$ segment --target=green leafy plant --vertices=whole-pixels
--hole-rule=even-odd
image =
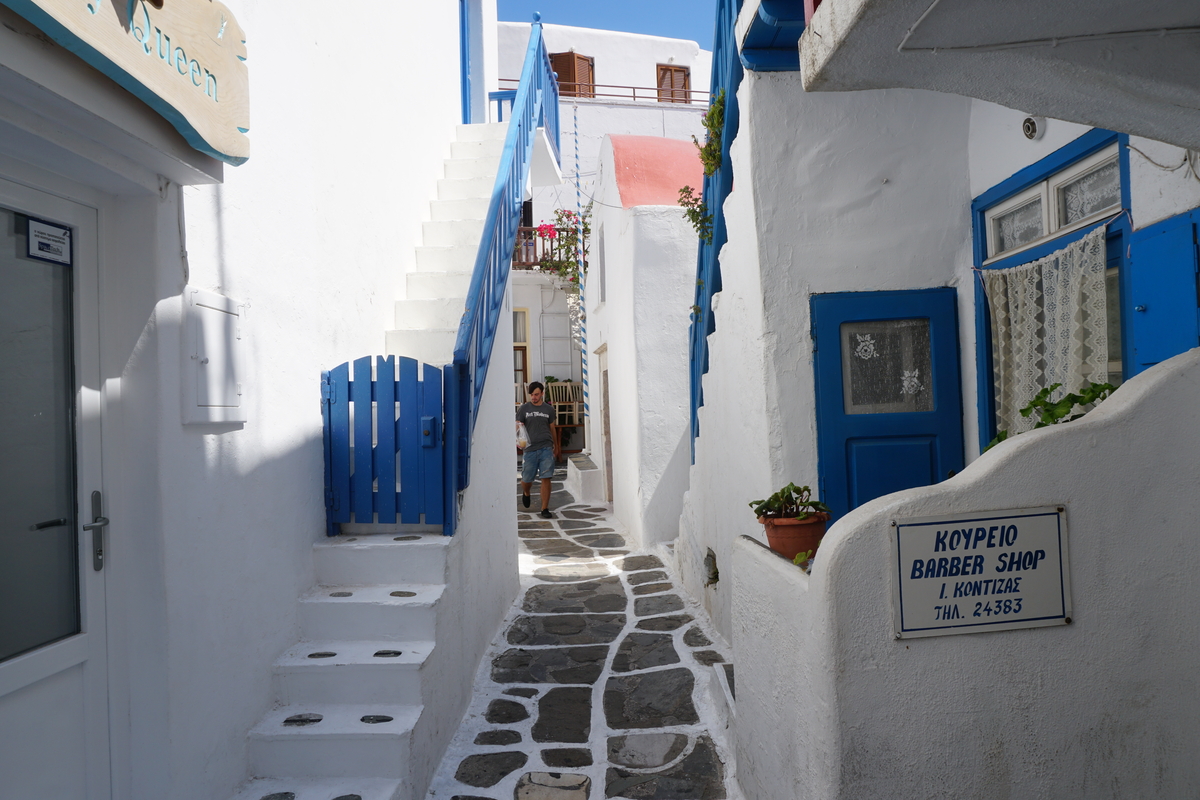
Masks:
[[[749,505],[754,511],[755,517],[805,519],[816,512],[830,513],[830,509],[820,501],[811,499],[811,490],[808,485],[797,487],[795,483],[790,483],[766,499],[750,501]]]
[[[587,259],[590,247],[590,213],[591,209],[590,205],[579,215],[573,211],[561,209],[555,211],[555,221],[545,222],[535,227],[535,235],[546,242],[543,255],[540,259],[538,266],[541,271],[553,273],[558,277],[577,284],[577,247],[581,247],[583,272],[587,272]],[[580,222],[582,222],[582,240],[580,236]]]
[[[1107,398],[1117,388],[1109,383],[1096,383],[1088,382],[1079,393],[1066,393],[1058,400],[1054,401],[1049,398],[1063,384],[1057,383],[1040,390],[1028,404],[1018,411],[1022,416],[1028,418],[1036,414],[1037,421],[1033,429],[1043,428],[1053,424],[1072,421],[1083,416],[1097,403]],[[993,440],[984,448],[984,453],[1000,442],[1005,441],[1010,435],[1008,430],[1001,430]]]
[[[694,135],[693,141],[698,149],[705,176],[710,178],[722,165],[722,135],[725,117],[725,90],[721,89],[711,103],[709,108],[702,119],[702,124],[705,130],[705,141],[703,146]]]
[[[793,563],[797,566],[801,566],[802,567],[812,558],[816,551],[815,550],[799,551],[793,559]]]
[[[692,187],[684,186],[679,192],[679,204],[684,210],[684,214],[695,230],[702,241],[706,244],[711,244],[713,234],[712,230],[713,218],[701,196],[696,194]]]

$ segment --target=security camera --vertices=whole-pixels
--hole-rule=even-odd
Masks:
[[[1022,124],[1022,132],[1026,138],[1033,141],[1040,140],[1044,134],[1046,125],[1046,121],[1044,117],[1039,117],[1031,116],[1025,118]]]

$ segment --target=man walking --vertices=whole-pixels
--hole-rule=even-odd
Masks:
[[[522,504],[527,508],[531,505],[530,490],[535,477],[541,479],[540,495],[541,503],[540,517],[551,518],[555,515],[549,510],[552,480],[558,453],[556,422],[556,410],[552,404],[543,400],[544,388],[542,383],[535,381],[528,386],[529,402],[523,403],[516,412],[516,421],[525,425],[529,441],[523,452],[522,469]]]

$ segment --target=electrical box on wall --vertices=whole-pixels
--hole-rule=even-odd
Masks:
[[[184,293],[184,314],[182,402],[184,423],[243,423],[247,421],[244,390],[245,378],[245,316],[247,306],[227,297],[186,286]]]

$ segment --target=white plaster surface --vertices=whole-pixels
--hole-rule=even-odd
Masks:
[[[765,496],[789,482],[816,485],[817,449],[809,299],[814,293],[956,287],[959,295],[959,349],[969,355],[974,349],[973,289],[970,280],[970,233],[967,147],[970,101],[958,97],[902,90],[806,95],[795,73],[747,73],[739,91],[742,125],[731,156],[737,181],[725,208],[729,239],[721,255],[723,291],[714,298],[716,332],[709,337],[710,369],[704,380],[704,405],[678,548],[681,574],[689,591],[705,598],[718,630],[730,634],[728,584],[704,587],[703,557],[712,548],[720,568],[729,563],[731,541],[739,534],[762,535],[746,503]],[[975,408],[973,359],[962,365],[963,409]],[[964,434],[973,442],[975,420],[966,413]]]
[[[230,795],[246,777],[246,733],[271,704],[271,662],[297,639],[297,598],[314,582],[310,546],[324,534],[319,371],[358,356],[379,352],[392,311],[459,115],[457,3],[394,4],[372,10],[372,27],[391,31],[388,48],[368,47],[320,13],[282,13],[279,4],[232,0],[228,4],[249,35],[253,103],[252,157],[242,168],[224,168],[224,185],[183,189],[156,178],[210,184],[221,166],[188,157],[180,139],[105,80],[31,38],[44,53],[19,63],[5,46],[5,66],[30,73],[97,117],[60,117],[57,124],[88,147],[53,160],[57,131],[38,129],[41,140],[17,153],[21,141],[5,134],[0,145],[0,176],[83,202],[99,210],[101,369],[103,402],[104,486],[108,529],[107,602],[113,797],[204,800]],[[189,284],[248,303],[246,425],[187,426],[180,421],[181,288]],[[476,495],[467,497],[454,568],[465,585],[447,674],[448,709],[461,708],[474,662],[512,592],[512,557],[488,537],[511,535],[487,516],[489,429],[477,449]],[[505,455],[512,453],[506,370],[493,366],[503,423]],[[395,94],[396,75],[422,75],[402,99]],[[476,0],[472,10],[495,20],[494,0]],[[131,145],[108,141],[109,125],[136,141]],[[431,735],[422,758],[433,762],[439,735]],[[52,796],[79,796],[68,786]]]
[[[687,333],[693,289],[696,236],[678,206],[644,206],[622,209],[613,179],[612,145],[606,138],[602,157],[603,171],[595,230],[604,230],[606,301],[601,303],[599,268],[590,270],[587,288],[590,349],[607,348],[614,512],[642,547],[674,540],[687,483],[688,441]],[[603,470],[605,449],[598,436],[592,447],[592,458]],[[593,419],[603,414],[603,400],[593,392]]]
[[[1129,142],[1131,209],[1135,229],[1139,229],[1200,206],[1200,179],[1186,162],[1188,151],[1182,148],[1131,135]],[[1193,151],[1192,161],[1196,170],[1200,170],[1200,160]]]
[[[576,209],[576,183],[582,192],[582,205],[586,206],[595,193],[601,141],[606,134],[647,135],[686,140],[693,136],[703,139],[701,118],[708,104],[704,98],[692,104],[658,103],[652,90],[657,86],[657,64],[672,64],[690,67],[692,89],[707,92],[710,84],[711,52],[700,49],[696,42],[637,34],[546,24],[542,25],[549,53],[573,51],[595,58],[595,81],[600,84],[638,87],[637,102],[615,98],[561,98],[560,107],[562,169],[565,182],[562,186],[533,190],[534,224],[553,220],[555,208]],[[499,22],[499,73],[501,78],[518,78],[529,29],[529,24]],[[576,138],[579,158],[576,164]],[[602,92],[619,90],[597,89]]]
[[[1016,172],[1050,154],[1090,130],[1089,126],[1053,119],[1046,119],[1045,133],[1040,140],[1028,140],[1022,132],[1022,123],[1029,114],[982,100],[971,100],[970,106],[969,152],[970,160],[970,197],[975,197],[1012,176]]]
[[[1194,398],[1200,387],[1200,349],[1194,349],[1139,375],[1081,420],[1024,434],[1001,444],[948,482],[878,498],[831,526],[809,577],[751,541],[739,540],[733,551],[733,643],[737,675],[739,779],[748,798],[929,798],[931,791],[953,797],[1183,797],[1200,788],[1200,771],[1188,745],[1200,735],[1195,663],[1200,654],[1200,637],[1186,584],[1196,545],[1192,530],[1200,507],[1193,487],[1200,418]],[[890,519],[1048,505],[1065,505],[1069,525],[1073,619],[1069,626],[903,640],[893,639],[889,538]]]

